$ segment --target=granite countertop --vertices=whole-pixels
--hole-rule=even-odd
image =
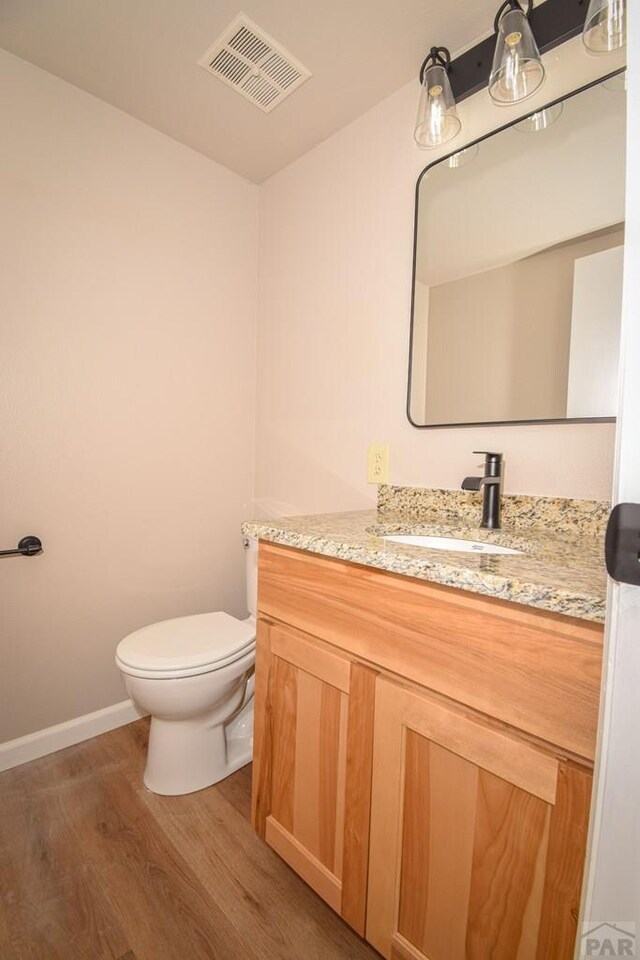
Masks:
[[[503,525],[499,531],[481,530],[477,525],[480,516],[478,495],[450,491],[424,491],[417,488],[384,487],[380,490],[377,510],[371,510],[249,521],[242,524],[242,534],[274,543],[344,560],[569,616],[597,622],[604,622],[607,580],[604,562],[604,526],[609,507],[605,501],[580,501],[555,498],[503,497]],[[521,550],[522,554],[494,555],[443,551],[387,542],[382,537],[401,533],[456,537],[492,543]]]

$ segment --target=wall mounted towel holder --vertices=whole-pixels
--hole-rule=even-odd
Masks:
[[[29,535],[22,538],[15,549],[0,551],[0,557],[17,556],[34,556],[42,552],[42,542],[37,536]]]

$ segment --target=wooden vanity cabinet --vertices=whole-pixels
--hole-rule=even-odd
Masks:
[[[389,960],[571,960],[575,941],[588,822],[602,652],[602,627],[262,542],[259,557],[259,615],[256,678],[253,821],[260,835],[348,922]]]

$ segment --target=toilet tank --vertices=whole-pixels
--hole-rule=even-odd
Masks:
[[[249,613],[252,617],[257,618],[257,586],[258,564],[258,540],[246,536],[243,540],[245,551],[246,579],[246,585],[247,607]]]

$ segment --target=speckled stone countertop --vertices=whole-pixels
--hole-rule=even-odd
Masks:
[[[380,487],[377,510],[282,518],[277,520],[247,521],[241,526],[244,535],[303,550],[574,617],[597,622],[604,621],[607,579],[604,564],[604,529],[610,505],[603,501],[580,501],[556,498],[503,497],[503,526],[499,532],[479,529],[481,499],[477,494],[413,488]],[[520,550],[522,554],[494,555],[443,551],[388,542],[382,537],[395,534],[424,534],[484,541]]]

